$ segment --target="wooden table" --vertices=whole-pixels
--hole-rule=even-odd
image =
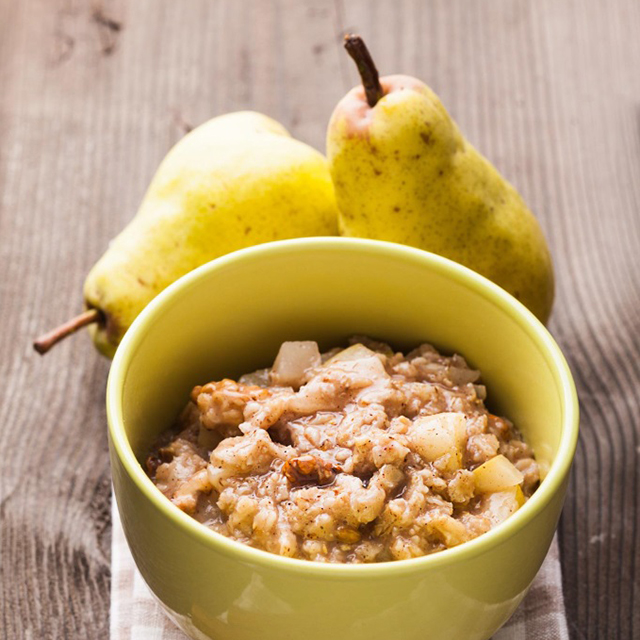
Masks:
[[[0,0],[0,450],[1,638],[107,638],[110,576],[110,483],[103,402],[108,363],[94,352],[86,335],[69,340],[42,360],[30,349],[33,336],[81,310],[81,287],[86,272],[134,212],[160,159],[188,127],[223,112],[252,107],[278,118],[298,137],[322,149],[327,120],[335,103],[357,78],[340,44],[342,32],[354,29],[365,35],[383,73],[403,71],[423,78],[437,91],[470,139],[514,182],[540,218],[554,253],[558,284],[557,301],[550,327],[568,357],[578,385],[582,409],[581,436],[568,498],[560,528],[564,590],[573,638],[631,638],[640,635],[640,515],[638,458],[640,454],[640,144],[640,4],[635,0],[456,2],[310,0],[261,2],[141,0]]]

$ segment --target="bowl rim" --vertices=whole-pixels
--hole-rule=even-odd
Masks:
[[[570,470],[578,440],[579,410],[576,388],[568,365],[559,347],[545,326],[520,302],[496,284],[468,268],[441,256],[404,245],[384,241],[338,237],[313,237],[271,242],[242,249],[213,260],[184,275],[155,297],[135,319],[116,351],[107,382],[106,398],[109,438],[114,452],[129,477],[152,505],[188,535],[215,551],[242,561],[274,570],[343,579],[389,575],[403,575],[452,564],[481,555],[514,535],[546,508],[562,485]],[[479,293],[513,318],[530,337],[551,369],[562,405],[561,438],[557,455],[540,486],[529,500],[514,514],[495,528],[458,546],[421,557],[370,564],[325,563],[285,557],[252,547],[211,530],[180,510],[161,493],[146,474],[136,457],[125,434],[122,411],[122,391],[128,368],[140,345],[145,329],[173,299],[214,272],[234,264],[295,252],[304,252],[311,249],[328,251],[351,250],[357,253],[381,255],[433,270]]]

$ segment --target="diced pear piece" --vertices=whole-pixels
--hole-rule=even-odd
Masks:
[[[525,503],[525,497],[520,487],[518,486],[502,491],[488,494],[484,499],[482,512],[489,520],[493,528],[505,520],[519,509]]]
[[[337,367],[343,370],[355,371],[364,376],[369,377],[372,381],[377,378],[389,377],[379,354],[359,343],[351,346],[338,353],[325,362],[323,366],[333,367]]]
[[[317,343],[314,341],[287,341],[282,344],[279,351],[270,374],[271,382],[276,385],[283,386],[290,386],[295,388],[299,388],[303,382],[303,378],[306,371],[311,368],[319,366],[321,362],[321,358]]]
[[[515,489],[515,498],[518,505],[518,507],[522,507],[523,505],[526,501],[526,499],[523,492],[519,484]]]
[[[462,523],[450,516],[442,514],[434,517],[429,521],[429,529],[441,538],[448,548],[461,544],[469,539],[469,533],[467,529]]]
[[[463,448],[466,436],[466,421],[463,413],[441,413],[435,415],[417,418],[409,431],[414,450],[425,460],[432,462],[449,453],[453,462],[452,467],[459,468],[461,461],[461,449]]]
[[[477,493],[490,493],[499,492],[514,488],[522,483],[524,478],[523,474],[503,455],[497,455],[476,468],[473,472],[475,481],[476,489]]]
[[[364,358],[375,356],[375,352],[360,343],[357,343],[337,353],[325,362],[325,366],[329,366],[338,362],[341,362],[357,360]]]

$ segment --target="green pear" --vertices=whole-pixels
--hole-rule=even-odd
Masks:
[[[337,198],[341,234],[403,243],[439,254],[467,266],[492,280],[520,300],[544,323],[549,317],[554,297],[554,279],[551,257],[539,224],[516,190],[464,137],[435,93],[423,83],[412,77],[397,75],[380,78],[362,39],[349,35],[344,44],[358,66],[364,84],[351,90],[338,104],[332,115],[327,134],[327,153]]]
[[[62,337],[84,325],[89,324],[96,348],[111,358],[125,332],[146,304],[176,279],[208,261],[244,247],[287,238],[337,234],[337,206],[326,160],[323,155],[305,144],[292,138],[280,124],[256,112],[238,112],[214,118],[190,132],[172,148],[158,169],[135,217],[114,240],[87,276],[84,287],[85,313],[35,342],[36,350],[43,352]]]

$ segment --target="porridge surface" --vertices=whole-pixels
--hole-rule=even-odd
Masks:
[[[321,355],[315,342],[285,342],[272,368],[243,376],[238,382],[227,379],[195,387],[174,429],[162,436],[145,462],[154,483],[176,506],[217,532],[248,545],[289,557],[332,562],[373,562],[413,558],[458,545],[491,529],[512,514],[529,498],[539,483],[539,470],[531,449],[508,420],[491,414],[484,406],[485,392],[478,374],[460,356],[444,357],[426,343],[405,356],[380,343],[359,337],[351,347]]]

